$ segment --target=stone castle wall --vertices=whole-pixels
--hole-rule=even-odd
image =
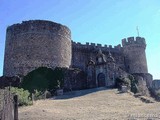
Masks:
[[[155,79],[154,81],[153,79],[152,86],[153,90],[160,90],[160,80],[159,79]]]
[[[15,24],[7,28],[6,39],[5,53],[4,64],[4,73],[2,73],[6,76],[12,76],[17,74],[21,74],[24,75],[36,68],[42,66],[50,67],[53,68],[57,66],[62,67],[69,67],[71,63],[71,33],[70,31],[67,27],[60,24],[49,21],[37,20],[31,20],[29,21],[25,21],[20,24]]]
[[[84,44],[78,43],[71,41],[71,31],[67,27],[60,24],[49,21],[39,20],[32,20],[28,21],[25,21],[20,24],[15,24],[7,28],[6,39],[5,53],[4,64],[4,76],[13,76],[17,74],[21,74],[24,75],[36,68],[43,66],[53,68],[57,66],[60,67],[68,67],[79,68],[84,71],[86,71],[86,65],[91,57],[96,62],[96,57],[99,49],[101,49],[104,55],[107,57],[110,51],[115,61],[117,66],[123,70],[130,73],[148,73],[146,58],[145,51],[146,46],[145,39],[140,37],[131,37],[122,40],[122,48],[120,44],[116,46],[112,47],[111,45],[107,46],[107,45],[102,46],[101,44],[89,43]]]
[[[78,43],[72,41],[72,67],[77,67],[85,71],[86,69],[86,64],[87,64],[89,59],[92,58],[94,62],[95,60],[96,62],[96,56],[98,52],[98,51],[100,48],[107,58],[109,51],[110,51],[116,62],[116,65],[125,71],[132,74],[133,73],[148,73],[148,69],[147,65],[145,49],[146,47],[145,39],[141,37],[135,37],[137,38],[131,37],[128,38],[126,40],[126,38],[122,40],[122,47],[119,45],[112,47],[111,45],[107,46],[107,45],[102,46],[101,44],[89,43],[84,44]]]
[[[145,50],[146,46],[145,39],[140,37],[135,37],[137,38],[132,37],[128,37],[130,38],[124,39],[122,41],[123,49],[123,53],[125,57],[125,64],[127,72],[132,73],[148,73],[147,63],[146,59],[146,55]]]
[[[102,46],[101,44],[90,43],[90,44],[88,43],[84,44],[73,42],[72,43],[72,68],[77,67],[85,71],[86,71],[86,66],[90,58],[92,58],[93,61],[96,61],[96,57],[99,50],[100,49],[102,50],[103,54],[105,54],[106,58],[108,56],[109,52],[110,51],[115,60],[117,65],[123,69],[125,69],[124,63],[123,48],[119,45],[112,47],[111,45],[107,46],[107,45]]]

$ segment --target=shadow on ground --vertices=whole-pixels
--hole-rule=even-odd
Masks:
[[[54,99],[56,100],[61,99],[69,99],[77,97],[79,97],[89,94],[100,91],[106,90],[110,90],[112,88],[101,87],[100,88],[96,88],[83,90],[73,91],[64,93],[64,95],[60,96],[56,96],[51,99]]]

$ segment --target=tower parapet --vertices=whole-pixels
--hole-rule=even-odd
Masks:
[[[126,39],[127,38],[122,39],[122,46],[125,47],[123,46],[134,45],[141,45],[142,48],[142,46],[146,47],[146,43],[144,38],[142,37],[135,37],[137,38],[133,37],[129,37]]]
[[[42,32],[46,34],[48,33],[49,35],[49,33],[62,35],[67,38],[71,39],[71,35],[70,37],[71,32],[68,27],[65,26],[58,23],[52,22],[53,21],[41,20],[30,20],[28,21],[22,21],[22,23],[20,23],[14,24],[8,27],[7,30],[7,35],[8,33],[12,33],[12,35],[15,35],[25,33],[23,34],[27,33],[31,33],[35,32],[39,33]]]

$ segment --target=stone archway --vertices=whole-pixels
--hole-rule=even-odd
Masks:
[[[104,87],[105,85],[105,74],[103,73],[99,73],[97,77],[98,83],[98,87]]]

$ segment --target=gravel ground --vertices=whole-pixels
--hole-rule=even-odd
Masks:
[[[110,89],[101,88],[97,89],[93,89],[80,91],[76,91],[71,93],[68,93],[65,95],[50,99],[36,101],[34,105],[33,106],[23,107],[19,108],[19,119],[22,120],[159,120],[160,118],[160,102],[150,103],[144,103],[138,98],[133,97],[132,95],[128,93],[124,93],[120,94],[116,89]]]

